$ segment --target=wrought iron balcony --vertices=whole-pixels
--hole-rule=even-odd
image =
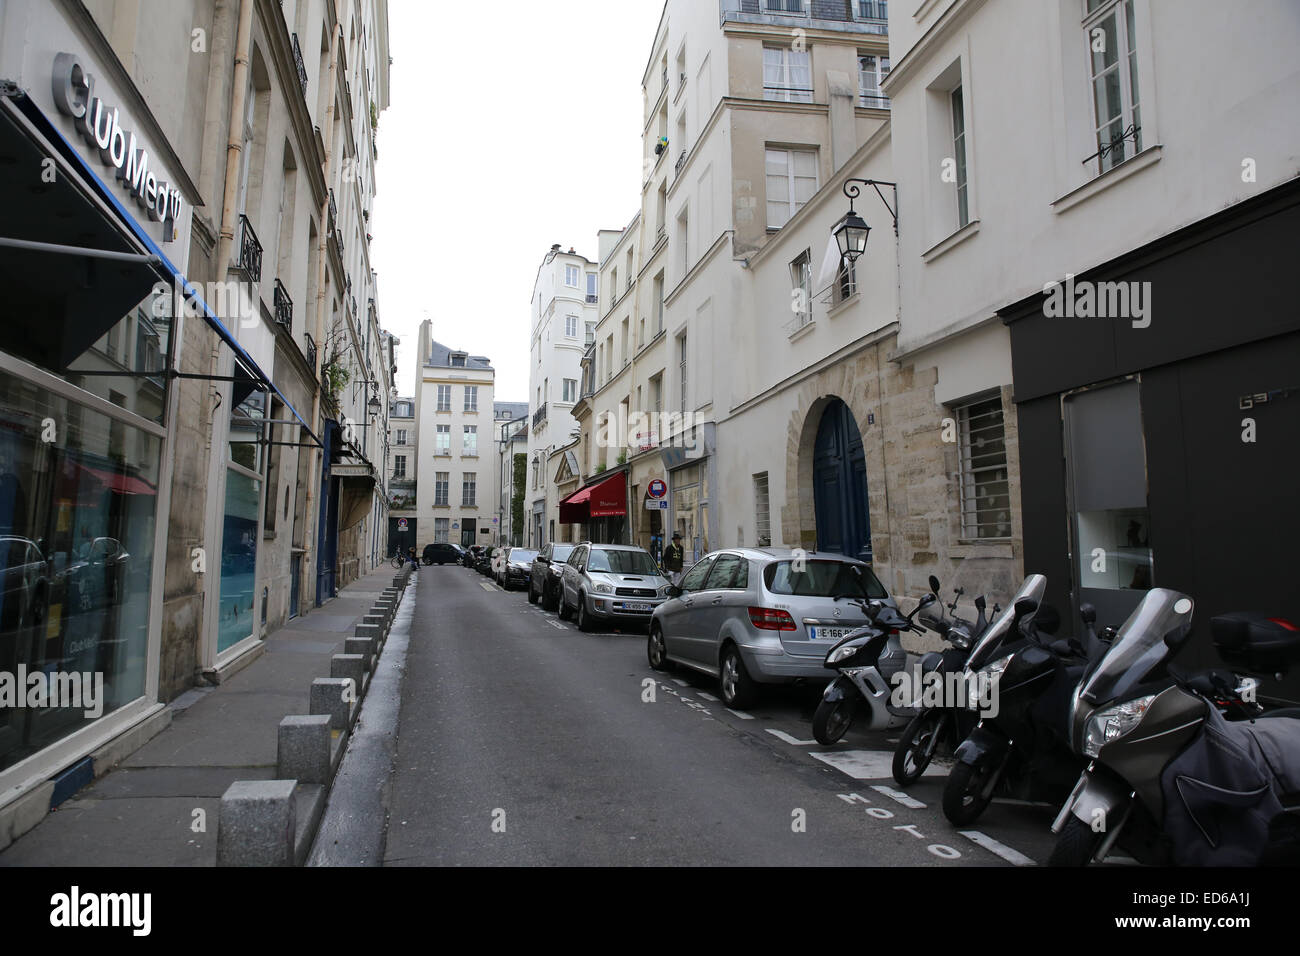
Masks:
[[[317,370],[317,346],[312,336],[308,333],[304,333],[305,347],[305,354],[308,364],[313,368],[313,375]]]
[[[293,303],[281,281],[277,278],[274,284],[274,309],[276,322],[286,330],[291,332],[292,328]]]
[[[262,263],[262,246],[246,215],[241,214],[239,218],[240,228],[240,240],[238,265],[248,276],[251,282],[260,282]]]
[[[546,403],[543,403],[539,409],[534,414],[532,418],[532,424],[535,428],[542,422],[547,420],[547,413],[548,407]]]
[[[687,157],[687,151],[683,149],[675,165],[675,175],[680,175],[682,169],[685,164]]]
[[[295,32],[292,36],[292,46],[295,65],[302,92],[306,96],[308,88],[308,76],[298,36]]]
[[[335,229],[335,224],[337,211],[334,191],[330,188],[329,193],[328,216],[328,231],[332,233]]]

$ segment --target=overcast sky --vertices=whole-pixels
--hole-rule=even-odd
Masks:
[[[413,394],[419,323],[432,318],[434,338],[448,346],[491,358],[495,370],[497,401],[528,401],[529,304],[538,265],[554,242],[595,260],[597,230],[623,227],[638,212],[641,186],[642,79],[664,0],[500,0],[484,5],[422,0],[390,0],[391,104],[379,119],[376,203],[373,215],[372,263],[378,274],[380,323],[399,338],[397,387],[402,395]]]

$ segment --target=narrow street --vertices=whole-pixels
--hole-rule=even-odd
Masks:
[[[888,774],[892,745],[884,734],[851,734],[840,746],[826,748],[811,742],[810,716],[819,692],[813,687],[772,689],[747,716],[723,708],[709,679],[680,672],[658,676],[647,665],[643,634],[603,630],[587,634],[528,603],[524,591],[503,592],[487,578],[459,566],[421,568],[403,685],[384,865],[623,865],[993,865],[1044,861],[1051,847],[1047,810],[996,806],[980,821],[977,837],[960,834],[946,822],[939,808],[942,770],[903,795]],[[647,679],[653,680],[654,701],[643,702]],[[328,814],[348,812],[332,804]]]

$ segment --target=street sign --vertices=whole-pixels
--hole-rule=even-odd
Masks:
[[[408,530],[408,522],[406,518],[399,518],[398,523],[398,531],[404,532]]]
[[[648,497],[652,499],[664,499],[667,493],[667,487],[666,482],[662,479],[655,479],[650,482],[647,491]]]
[[[659,510],[664,511],[668,510],[668,502],[665,500],[646,499],[645,506],[647,510]]]

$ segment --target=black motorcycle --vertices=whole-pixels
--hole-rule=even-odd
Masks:
[[[965,593],[964,588],[955,588],[955,599],[947,605],[950,616],[921,614],[917,620],[950,644],[949,649],[929,653],[922,658],[919,669],[919,687],[913,694],[922,701],[919,711],[902,732],[892,761],[892,774],[901,786],[911,785],[926,771],[936,754],[949,753],[971,732],[976,722],[973,713],[949,693],[944,693],[939,704],[927,703],[928,688],[934,686],[949,689],[956,684],[951,678],[961,674],[973,645],[988,628],[985,597],[980,594],[974,602],[978,615],[973,623],[956,615],[958,599]],[[929,581],[933,593],[940,591],[940,581],[931,574]],[[995,603],[993,612],[995,616],[1001,611]]]

